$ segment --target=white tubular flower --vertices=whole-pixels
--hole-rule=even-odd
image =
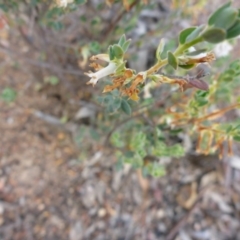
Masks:
[[[94,73],[90,72],[91,73],[84,73],[91,78],[90,81],[87,82],[87,84],[92,84],[94,86],[98,81],[100,79],[114,73],[117,68],[117,64],[116,64],[112,62],[110,62],[108,66]]]

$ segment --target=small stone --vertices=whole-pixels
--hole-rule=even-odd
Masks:
[[[106,216],[107,212],[105,208],[101,208],[100,210],[99,208],[98,215],[100,218],[101,218],[105,216]]]
[[[163,209],[159,209],[156,213],[156,215],[158,219],[162,219],[165,215],[165,211]]]

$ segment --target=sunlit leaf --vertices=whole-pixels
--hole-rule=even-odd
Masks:
[[[118,43],[120,46],[121,47],[123,47],[124,43],[126,42],[126,38],[125,34],[123,34]]]
[[[227,30],[227,34],[226,38],[228,39],[236,37],[239,35],[240,35],[240,20],[239,18],[231,28]]]
[[[172,52],[169,51],[168,54],[168,64],[174,68],[175,69],[177,69],[178,64],[177,59]]]
[[[224,29],[218,28],[213,28],[209,29],[202,34],[203,39],[208,42],[211,43],[219,43],[223,41],[224,39],[225,41],[226,35],[226,31]]]
[[[180,32],[179,37],[179,42],[180,44],[184,44],[185,43],[187,38],[196,28],[197,27],[189,27],[191,28],[187,28]]]
[[[131,115],[132,111],[130,106],[128,102],[124,99],[122,99],[121,103],[121,107],[122,111],[128,115]]]
[[[205,27],[205,25],[202,25],[198,27],[187,36],[186,41],[187,42],[189,42],[198,37]]]
[[[214,25],[219,19],[219,18],[222,14],[223,10],[230,7],[231,5],[231,1],[229,1],[229,2],[225,4],[219,8],[212,14],[211,15],[209,18],[208,23],[210,25]]]
[[[240,135],[237,135],[233,137],[234,140],[240,142]]]

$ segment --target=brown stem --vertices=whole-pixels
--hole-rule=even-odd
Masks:
[[[117,24],[121,19],[124,15],[125,13],[126,15],[127,11],[130,11],[138,2],[138,0],[136,0],[129,6],[129,10],[124,9],[121,13],[120,11],[120,13],[113,22],[111,22],[105,32],[105,34],[103,34],[103,39],[102,37],[101,42],[103,42],[107,39],[109,35],[115,28]]]

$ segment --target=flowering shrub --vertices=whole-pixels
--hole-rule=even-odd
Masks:
[[[238,76],[239,61],[232,63],[230,67],[232,73],[228,75],[229,70],[224,73],[222,77],[214,80],[210,86],[202,79],[205,75],[203,71],[194,76],[171,76],[157,72],[168,64],[176,71],[178,68],[189,69],[196,67],[199,63],[211,63],[215,58],[214,52],[203,47],[205,43],[217,44],[229,39],[237,37],[240,33],[240,11],[231,6],[231,2],[225,4],[214,12],[208,19],[208,24],[195,27],[190,27],[180,32],[178,39],[179,44],[175,51],[166,51],[164,57],[165,44],[162,38],[156,51],[156,63],[150,68],[142,72],[138,72],[125,66],[127,62],[124,57],[131,41],[123,35],[117,44],[110,45],[107,54],[100,54],[91,58],[94,62],[91,66],[97,71],[94,73],[90,72],[85,74],[92,78],[88,83],[94,86],[101,78],[110,77],[112,82],[104,87],[103,93],[117,91],[113,94],[118,95],[124,100],[120,101],[108,100],[108,107],[114,111],[120,108],[127,114],[131,114],[131,109],[130,104],[127,104],[126,100],[139,101],[139,95],[149,79],[156,84],[176,84],[182,92],[190,88],[200,89],[190,98],[185,97],[178,103],[166,110],[165,114],[160,118],[160,123],[168,125],[172,129],[181,127],[191,125],[191,133],[198,133],[198,139],[196,147],[198,152],[208,154],[218,151],[220,157],[223,157],[223,148],[224,142],[227,142],[228,148],[228,154],[232,155],[232,140],[239,141],[240,137],[239,132],[240,128],[240,124],[231,124],[229,125],[213,122],[225,113],[240,106],[239,100],[235,103],[220,110],[209,112],[209,107],[215,102],[212,101],[225,74],[231,78],[233,78],[232,72]],[[120,145],[126,148],[118,154],[122,162],[126,162],[137,163],[138,166],[145,166],[150,173],[154,175],[159,175],[158,169],[162,172],[161,166],[157,167],[157,163],[145,165],[143,159],[149,154],[155,156],[182,156],[184,152],[180,145],[167,146],[164,141],[158,141],[162,134],[158,128],[154,129],[155,139],[152,141],[148,141],[148,136],[140,132],[136,132],[127,144],[121,143],[120,139],[123,134],[119,132],[112,136],[113,145],[117,146]],[[108,65],[104,67],[95,62],[100,59],[108,60]],[[130,152],[125,150],[130,148]],[[197,49],[193,47],[197,45]]]
[[[196,149],[198,153],[211,154],[217,151],[220,157],[224,155],[223,147],[225,143],[228,147],[228,154],[232,154],[232,147],[233,141],[240,141],[240,124],[239,120],[219,121],[220,117],[230,110],[239,108],[240,104],[239,90],[240,60],[233,61],[225,70],[222,63],[218,68],[223,70],[214,72],[208,77],[209,83],[204,79],[208,73],[203,66],[211,64],[217,59],[213,50],[214,46],[240,36],[240,10],[233,7],[230,2],[223,5],[212,14],[205,25],[189,27],[181,31],[178,36],[178,44],[175,49],[169,48],[170,41],[161,39],[155,53],[155,63],[147,69],[143,69],[139,72],[129,66],[127,59],[132,54],[127,51],[131,48],[131,40],[126,37],[128,29],[132,29],[131,22],[134,17],[125,20],[124,25],[118,28],[119,41],[109,46],[109,42],[114,42],[109,37],[111,32],[117,25],[124,13],[131,15],[131,9],[136,6],[138,8],[149,6],[150,1],[130,1],[124,0],[117,2],[125,7],[108,28],[103,28],[104,23],[96,16],[87,27],[83,27],[84,33],[80,48],[71,49],[72,52],[80,52],[78,64],[80,68],[85,68],[89,57],[94,71],[84,72],[88,79],[87,84],[102,87],[102,92],[95,98],[104,108],[102,116],[95,122],[96,129],[91,128],[91,135],[98,140],[103,136],[105,145],[110,145],[115,152],[118,159],[118,166],[128,163],[135,167],[141,167],[146,174],[157,176],[164,174],[164,168],[158,161],[160,157],[177,157],[184,156],[186,149],[183,145],[175,140],[183,136],[189,136],[196,141]],[[31,1],[32,7],[38,6],[39,15],[37,20],[42,31],[49,27],[56,31],[63,31],[69,25],[70,17],[66,23],[61,20],[70,13],[78,12],[87,1],[83,0],[56,0],[50,3],[42,0]],[[0,6],[6,13],[23,10],[23,8],[18,8],[21,3],[28,7],[25,2],[10,0]],[[198,67],[202,68],[194,76],[187,72]],[[114,7],[115,1],[107,0],[108,7]],[[86,20],[85,15],[77,16],[84,24]],[[97,5],[99,12],[102,7],[103,1]],[[151,91],[156,91],[159,95],[152,96]],[[89,26],[93,29],[93,34],[89,34]],[[174,71],[178,70],[179,74],[171,75]],[[90,35],[91,41],[83,37]],[[31,41],[30,36],[25,36],[26,40]],[[82,147],[85,142],[79,141]],[[99,38],[103,30],[105,34]],[[85,136],[81,130],[81,138]],[[105,53],[99,52],[106,49]]]

